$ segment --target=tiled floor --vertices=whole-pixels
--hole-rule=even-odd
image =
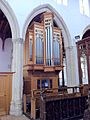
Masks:
[[[24,115],[23,115],[19,117],[17,117],[8,115],[6,116],[0,117],[0,120],[31,120],[28,118]]]

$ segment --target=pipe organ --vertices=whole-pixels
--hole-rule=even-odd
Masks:
[[[39,96],[38,99],[34,96],[40,95],[40,91],[43,89],[47,89],[47,95],[49,91],[50,92],[53,94],[52,89],[57,88],[58,88],[58,82],[59,72],[63,69],[62,60],[62,40],[61,31],[59,27],[56,24],[54,20],[54,16],[51,12],[48,12],[40,14],[39,19],[38,16],[34,19],[33,19],[28,28],[27,31],[25,43],[24,52],[24,64],[23,69],[24,77],[24,95],[29,94],[30,94],[31,113],[31,117],[35,118],[36,116],[36,108],[39,108]],[[53,92],[57,93],[58,91],[56,90]]]

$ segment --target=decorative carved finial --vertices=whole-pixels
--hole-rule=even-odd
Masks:
[[[46,96],[46,91],[44,90],[42,90],[40,94],[42,101],[45,100]]]

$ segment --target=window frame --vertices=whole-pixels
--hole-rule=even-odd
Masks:
[[[88,0],[79,0],[80,12],[80,13],[89,17],[90,15],[89,2]]]
[[[53,79],[47,78],[43,78],[41,79],[37,79],[37,87],[38,91],[40,89],[52,89],[53,85]],[[48,87],[43,88],[42,85],[42,81],[46,81],[47,79],[48,83]],[[40,87],[38,89],[38,81],[40,81]],[[51,81],[52,81],[52,82],[51,83]],[[51,86],[51,84],[52,84],[52,85]]]

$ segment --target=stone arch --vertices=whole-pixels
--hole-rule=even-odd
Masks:
[[[64,37],[63,41],[64,39],[64,45],[66,52],[66,67],[67,65],[66,70],[66,75],[67,73],[66,77],[67,75],[68,86],[76,85],[76,83],[75,72],[74,74],[75,69],[74,64],[73,60],[74,61],[73,57],[74,53],[73,54],[74,50],[73,50],[74,48],[72,46],[72,42],[69,30],[68,30],[67,26],[64,21],[63,19],[57,11],[57,10],[50,5],[48,4],[45,4],[41,5],[37,7],[34,9],[33,10],[28,16],[24,24],[22,31],[22,37],[25,42],[25,40],[26,32],[29,24],[32,20],[34,17],[43,12],[50,11],[54,13],[54,17],[56,24],[57,22],[58,27],[62,29],[63,39]],[[69,65],[72,64],[73,66],[73,67]],[[75,82],[71,82],[72,81],[73,81]],[[74,83],[75,83],[74,85],[73,83]]]
[[[22,65],[23,59],[22,54],[24,54],[20,52],[22,52],[23,44],[22,39],[20,39],[20,30],[18,22],[16,17],[12,9],[6,0],[0,0],[0,8],[2,12],[3,12],[7,19],[10,26],[11,31],[12,35],[13,48],[12,67],[12,71],[16,73],[14,75],[13,73],[12,80],[13,78],[12,83],[12,95],[10,107],[10,114],[14,115],[18,115],[17,116],[22,114],[22,89],[23,83],[22,79],[23,81],[22,77],[23,77],[22,73],[23,69],[22,70],[23,63]],[[15,92],[16,90],[16,85],[17,87],[17,92]],[[17,57],[18,55],[18,59]]]
[[[44,5],[41,5],[34,9],[28,16],[23,27],[22,36],[22,37],[25,41],[25,37],[28,26],[32,19],[39,14],[46,11],[50,11],[54,13],[55,17],[55,20],[58,25],[62,30],[62,35],[63,33],[65,47],[69,47],[71,44],[71,39],[69,31],[63,19],[60,15],[51,5],[47,4],[42,4]]]
[[[20,35],[19,26],[15,15],[12,9],[9,5],[6,0],[0,0],[0,8],[6,17],[10,25],[11,30],[12,34],[12,40],[13,40],[19,37]]]
[[[12,9],[6,0],[0,0],[0,8],[3,13],[6,17],[10,26],[12,36],[11,40],[12,38],[12,41],[16,41],[16,39],[20,38],[20,31],[18,22],[16,17]],[[12,62],[12,71],[15,71],[15,68],[14,65],[15,67],[14,62],[13,62]],[[15,56],[14,53],[15,55],[14,51],[13,54],[12,52],[13,56]],[[13,60],[11,61],[14,61],[15,58],[13,58]]]

